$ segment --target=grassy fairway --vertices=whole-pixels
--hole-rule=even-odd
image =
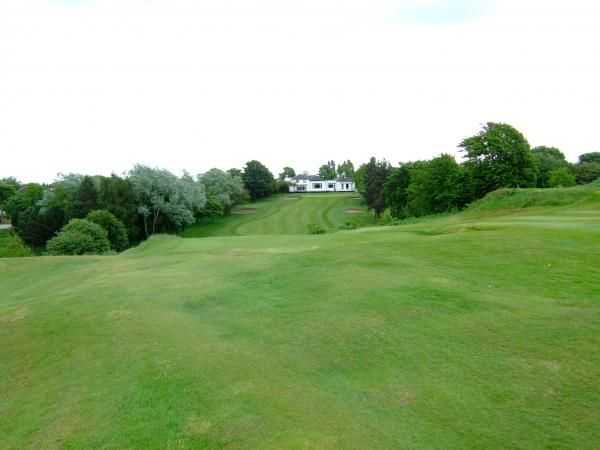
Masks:
[[[272,235],[280,226],[244,216],[222,225],[232,234],[256,233],[260,235],[198,239],[158,237],[120,256],[0,259],[0,449],[46,448],[187,449],[600,449],[600,195],[597,190],[569,205],[513,210],[484,209],[398,227],[365,229],[323,235]]]
[[[239,235],[308,234],[308,225],[313,224],[318,225],[327,231],[336,231],[347,223],[362,225],[373,223],[372,215],[367,214],[359,199],[357,194],[348,194],[338,193],[332,194],[279,195],[268,199],[236,208],[231,216],[198,225],[190,228],[184,233],[184,237],[202,237]]]

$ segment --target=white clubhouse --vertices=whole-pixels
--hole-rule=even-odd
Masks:
[[[356,192],[356,187],[353,178],[341,177],[334,180],[328,180],[324,179],[319,176],[307,175],[300,175],[286,180],[290,184],[289,191],[291,193],[307,193],[330,192]]]

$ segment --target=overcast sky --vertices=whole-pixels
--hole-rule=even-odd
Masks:
[[[195,174],[211,168],[241,167],[249,159],[259,159],[276,173],[287,164],[299,171],[314,171],[328,159],[363,162],[373,155],[395,163],[455,152],[458,143],[489,121],[508,122],[523,131],[532,145],[559,146],[572,161],[581,153],[600,150],[600,4],[597,0],[105,0],[0,0],[0,177],[15,176],[24,181],[52,181],[58,172],[96,174],[122,173],[137,162]]]

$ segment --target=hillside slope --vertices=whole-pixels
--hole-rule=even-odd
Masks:
[[[120,256],[0,259],[0,448],[284,449],[288,448],[411,449],[514,448],[592,449],[600,447],[600,353],[600,223],[596,202],[566,206],[464,213],[402,226],[373,228],[316,236],[293,234],[187,239],[159,236]]]

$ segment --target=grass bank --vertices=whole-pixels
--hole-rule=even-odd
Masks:
[[[0,231],[0,258],[21,257],[27,256],[31,256],[34,254],[32,252],[13,231],[4,229]]]
[[[594,201],[567,206],[493,210],[426,220],[403,226],[370,228],[313,236],[302,234],[238,235],[196,239],[158,236],[119,256],[0,259],[0,448],[291,449],[463,449],[467,448],[592,449],[600,447],[600,333],[600,215]],[[247,222],[227,231],[231,234],[282,229],[281,225]]]

